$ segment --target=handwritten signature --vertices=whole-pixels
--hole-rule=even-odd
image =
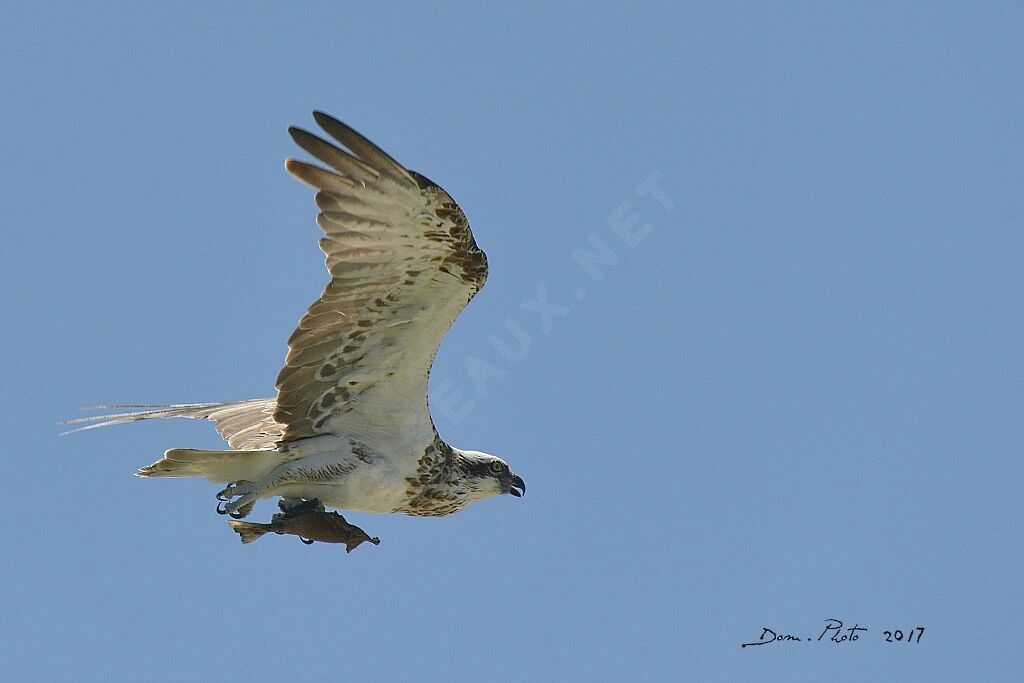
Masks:
[[[765,645],[772,643],[787,642],[823,642],[837,644],[856,642],[868,633],[869,629],[856,623],[852,626],[845,627],[843,621],[838,619],[826,619],[824,628],[817,638],[809,637],[802,638],[795,635],[778,631],[764,626],[758,640],[741,644],[741,648]],[[905,630],[901,629],[886,630],[881,632],[885,642],[892,643],[900,642],[917,644],[921,642],[925,629],[922,625]]]

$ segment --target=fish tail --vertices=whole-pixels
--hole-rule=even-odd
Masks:
[[[242,543],[247,544],[256,540],[271,530],[271,525],[234,520],[229,520],[228,522],[232,529],[239,534]]]

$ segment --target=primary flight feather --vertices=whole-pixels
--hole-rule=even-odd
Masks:
[[[487,259],[476,243],[464,213],[447,192],[427,178],[404,167],[349,126],[321,112],[313,112],[316,121],[341,147],[299,128],[288,129],[295,142],[327,168],[289,158],[286,170],[316,189],[317,223],[326,235],[319,241],[331,279],[318,300],[309,308],[288,341],[289,351],[276,381],[277,397],[221,403],[201,403],[159,406],[109,406],[122,412],[72,420],[87,429],[147,419],[179,417],[212,420],[233,451],[173,449],[137,474],[147,477],[197,476],[228,485],[218,494],[220,512],[244,518],[258,499],[281,496],[284,509],[315,499],[332,507],[370,512],[436,516],[453,513],[473,502],[504,493],[521,496],[526,486],[504,461],[490,454],[453,448],[438,436],[428,409],[426,381],[437,349],[449,326],[487,280]]]

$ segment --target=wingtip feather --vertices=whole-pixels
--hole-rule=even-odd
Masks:
[[[357,185],[350,179],[333,172],[299,160],[288,158],[285,163],[286,170],[299,180],[313,188],[341,194],[346,193]]]
[[[365,162],[392,176],[405,181],[417,188],[417,182],[405,167],[400,164],[383,150],[360,133],[340,120],[320,110],[314,110],[313,117],[318,125],[332,137],[347,147]]]

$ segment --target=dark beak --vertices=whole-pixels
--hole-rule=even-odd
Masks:
[[[526,488],[525,483],[520,476],[513,475],[511,479],[509,491],[510,494],[516,497],[521,497],[525,494]]]

